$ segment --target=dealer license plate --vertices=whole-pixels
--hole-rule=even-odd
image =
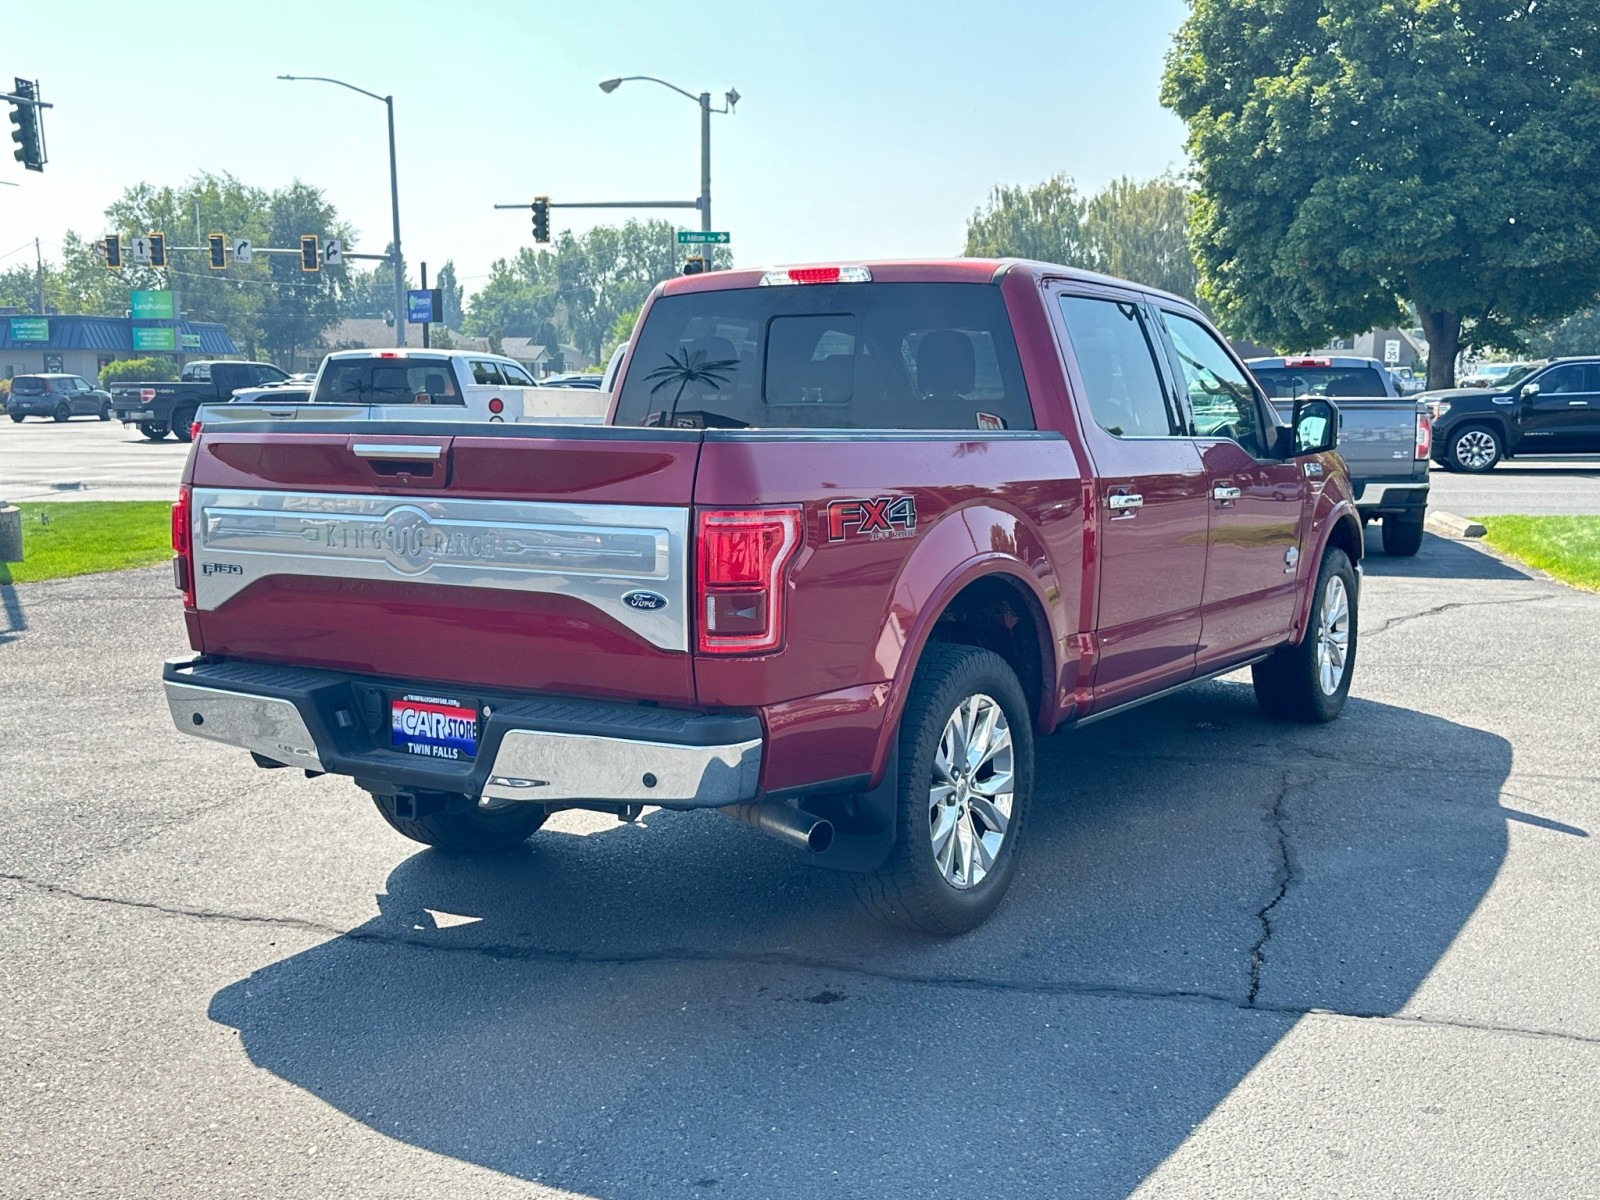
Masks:
[[[395,749],[418,756],[455,761],[471,761],[475,758],[478,736],[476,708],[453,699],[421,694],[408,694],[391,701],[392,724],[391,744]]]

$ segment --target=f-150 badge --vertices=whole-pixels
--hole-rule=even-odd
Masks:
[[[861,535],[873,541],[915,536],[917,518],[915,500],[910,496],[885,496],[871,499],[837,500],[830,503],[827,510],[829,542],[837,542]]]

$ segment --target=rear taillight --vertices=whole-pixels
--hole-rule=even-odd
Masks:
[[[701,653],[737,654],[769,652],[782,644],[787,573],[801,542],[801,510],[791,507],[750,510],[701,510],[698,515],[696,596],[699,619],[698,648]]]
[[[139,391],[141,405],[147,405],[153,402],[156,396],[156,389],[152,388],[144,388]]]
[[[171,540],[174,553],[174,585],[182,592],[184,607],[191,609],[196,608],[192,546],[191,503],[191,488],[186,485],[180,487],[178,500],[173,504],[171,512]]]
[[[1432,431],[1430,417],[1425,413],[1418,413],[1416,417],[1415,430],[1415,449],[1414,456],[1415,460],[1425,460],[1429,458],[1431,453]]]
[[[489,399],[487,408],[491,414],[499,414],[503,412],[504,408],[504,403],[499,397]]]

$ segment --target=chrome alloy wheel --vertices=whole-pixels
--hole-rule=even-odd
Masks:
[[[934,860],[945,881],[958,890],[979,885],[993,867],[1006,837],[1012,813],[1014,782],[1013,747],[1009,724],[1000,703],[980,692],[961,701],[946,723],[934,759],[929,798],[929,829]]]
[[[1331,574],[1324,587],[1317,636],[1318,684],[1325,695],[1332,696],[1337,692],[1345,674],[1350,642],[1350,619],[1351,615],[1348,592],[1343,577]]]
[[[1463,433],[1458,439],[1455,445],[1455,456],[1461,465],[1473,470],[1482,469],[1493,463],[1497,453],[1495,440],[1491,434],[1479,429],[1472,429]]]

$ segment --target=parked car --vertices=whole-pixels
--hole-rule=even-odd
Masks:
[[[58,373],[47,373],[15,376],[4,409],[13,422],[20,423],[28,416],[49,417],[61,423],[74,416],[91,415],[103,420],[110,420],[111,398],[109,393],[90,384],[80,376]]]
[[[572,373],[550,376],[540,381],[542,386],[553,387],[584,388],[599,389],[602,385],[603,374],[594,372]]]
[[[209,405],[200,411],[200,421],[207,426],[265,420],[325,420],[342,419],[505,423],[563,421],[599,423],[606,410],[609,398],[597,392],[540,387],[515,360],[481,352],[402,348],[338,351],[327,356],[309,390],[300,384],[236,394],[233,403]]]
[[[165,665],[166,698],[178,730],[251,751],[258,765],[351,776],[398,832],[426,844],[483,852],[517,845],[563,807],[637,817],[644,806],[719,809],[802,851],[808,862],[853,873],[865,905],[888,920],[939,934],[974,928],[996,907],[1014,875],[1035,792],[1035,736],[1123,712],[1176,687],[1250,666],[1258,703],[1272,716],[1325,723],[1343,709],[1357,655],[1361,533],[1329,399],[1307,398],[1284,426],[1242,364],[1191,302],[1118,280],[1036,262],[958,260],[730,271],[671,280],[653,290],[629,348],[608,427],[371,421],[355,439],[339,421],[203,431],[187,463],[172,524],[191,655]]]
[[[136,425],[147,440],[160,441],[173,432],[179,441],[189,442],[193,423],[201,405],[230,399],[236,389],[280,382],[288,378],[285,372],[270,363],[202,360],[185,364],[177,382],[163,381],[118,383],[111,386],[112,405],[124,425]]]
[[[1399,394],[1392,374],[1375,358],[1333,355],[1294,355],[1246,360],[1247,364],[1285,420],[1291,418],[1295,402],[1310,396],[1337,399],[1342,424],[1338,446],[1351,474],[1355,499],[1363,521],[1381,520],[1382,542],[1387,555],[1414,556],[1423,544],[1432,443],[1431,414],[1425,403]]]
[[[1458,389],[1428,393],[1423,398],[1431,407],[1435,424],[1433,460],[1449,470],[1473,473],[1487,472],[1506,459],[1541,454],[1579,454],[1600,452],[1600,355],[1557,359],[1535,364],[1516,380],[1490,389]]]
[[[1508,386],[1529,373],[1540,364],[1527,362],[1511,362],[1482,364],[1460,380],[1459,385],[1463,388],[1492,388],[1504,385]]]

